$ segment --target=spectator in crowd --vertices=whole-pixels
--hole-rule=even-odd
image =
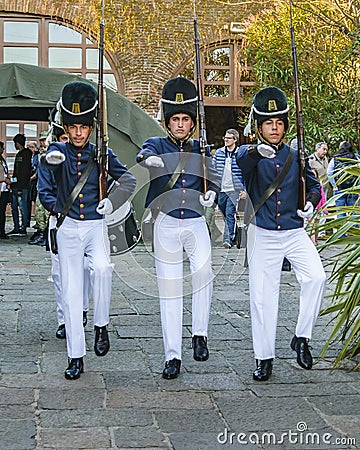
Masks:
[[[11,235],[27,235],[28,213],[28,200],[31,172],[31,165],[32,151],[28,148],[25,147],[26,138],[24,134],[18,134],[12,139],[18,152],[15,158],[13,175],[11,184],[12,198],[12,214],[14,225],[14,229],[7,234]],[[21,225],[20,227],[19,210],[19,206],[21,213]]]
[[[316,206],[314,215],[308,220],[309,224],[311,223],[315,224],[315,229],[311,232],[310,236],[312,241],[316,246],[319,237],[319,233],[318,229],[317,224],[319,224],[321,217],[325,217],[328,212],[324,207],[325,207],[326,203],[326,199],[324,189],[319,178],[319,176],[316,169],[312,169],[315,176],[318,180],[320,184],[320,188],[321,198],[317,206]]]
[[[4,142],[0,140],[0,239],[9,239],[5,232],[6,216],[6,209],[7,205],[10,201],[10,186],[11,182],[9,176],[9,172],[7,164],[5,159],[3,155],[5,149]]]
[[[35,201],[35,211],[34,216],[36,224],[36,231],[30,239],[28,243],[31,245],[45,246],[47,241],[48,217],[48,212],[45,208],[41,203],[39,198],[36,194]],[[47,132],[42,131],[40,135],[39,140],[41,144],[37,152],[37,162],[35,168],[34,180],[36,184],[35,189],[37,194],[38,170],[39,158],[45,153],[46,149],[46,140]]]
[[[347,141],[344,141],[340,143],[338,151],[330,161],[327,171],[327,174],[334,191],[334,195],[343,194],[336,198],[335,203],[337,207],[352,206],[358,201],[358,195],[354,193],[346,192],[346,190],[354,186],[357,181],[357,177],[353,175],[351,176],[344,176],[343,169],[355,164],[360,160],[360,155],[354,152],[351,143]],[[346,213],[340,213],[338,217],[344,216]]]
[[[233,129],[229,129],[225,132],[224,141],[225,145],[217,150],[215,154],[215,163],[216,169],[221,179],[221,190],[219,195],[218,204],[219,208],[223,215],[225,222],[223,237],[223,246],[228,249],[232,247],[235,243],[236,223],[236,214],[238,199],[246,199],[246,193],[242,177],[242,173],[236,162],[236,152],[238,148],[239,134],[237,130]]]
[[[315,152],[309,156],[309,164],[311,169],[315,170],[318,175],[318,179],[323,187],[325,195],[326,199],[328,195],[328,185],[329,187],[327,174],[328,162],[328,156],[327,158],[328,150],[328,146],[326,142],[318,142],[315,146]]]
[[[39,137],[39,150],[40,154],[44,153],[46,150],[47,149],[47,145],[46,141],[47,139],[48,133],[45,129],[44,131],[41,131]]]
[[[28,201],[28,219],[27,226],[30,227],[31,218],[32,210],[32,204],[36,202],[37,194],[37,170],[39,159],[39,150],[35,141],[29,141],[26,146],[32,151],[31,166],[31,173],[29,190]],[[35,228],[37,227],[35,223]]]

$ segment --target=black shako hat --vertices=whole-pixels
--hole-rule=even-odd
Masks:
[[[194,127],[196,126],[197,110],[197,100],[198,100],[196,87],[191,81],[183,77],[179,77],[168,80],[165,84],[162,91],[162,96],[161,100],[165,125],[167,126],[172,115],[181,113],[190,115],[194,123]]]
[[[86,125],[92,126],[95,118],[98,103],[97,98],[97,92],[94,87],[87,83],[79,81],[67,83],[63,88],[61,97],[56,108],[61,112],[61,120],[63,125],[76,124],[76,123]]]
[[[64,129],[60,123],[61,117],[59,113],[56,108],[53,108],[50,114],[49,121],[52,135],[58,139],[61,135],[65,134],[65,130]]]
[[[285,127],[285,131],[287,130],[289,125],[288,116],[289,107],[287,101],[285,93],[280,89],[273,86],[263,88],[257,92],[253,99],[248,123],[244,131],[245,137],[251,133],[251,121],[253,118],[258,128],[265,120],[271,118],[278,118],[284,121]]]

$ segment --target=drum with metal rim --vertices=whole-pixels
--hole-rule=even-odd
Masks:
[[[105,215],[105,220],[108,227],[108,234],[110,242],[110,255],[119,255],[127,252],[134,248],[137,245],[141,238],[141,231],[136,220],[135,213],[131,202],[127,201],[119,208],[110,215]]]

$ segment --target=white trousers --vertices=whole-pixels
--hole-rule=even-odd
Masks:
[[[209,234],[204,217],[188,219],[179,219],[160,213],[157,218],[154,225],[154,250],[160,305],[162,329],[166,361],[176,358],[181,360],[183,303],[183,265],[184,249],[189,259],[192,282],[192,335],[207,336],[211,299],[213,287],[213,275],[211,265],[211,246]]]
[[[84,329],[82,321],[84,286],[84,259],[88,258],[91,283],[93,290],[94,316],[94,325],[100,327],[108,324],[111,293],[112,275],[113,267],[111,263],[107,227],[104,220],[97,220],[79,221],[66,217],[57,234],[61,284],[61,290],[67,340],[67,350],[69,358],[79,358],[86,354]]]
[[[52,264],[51,271],[51,276],[54,283],[55,297],[57,308],[57,319],[58,325],[62,325],[65,323],[61,290],[60,270],[59,259],[58,254],[55,254],[50,251]],[[88,258],[84,258],[84,280],[83,307],[83,311],[89,311],[89,301],[92,291],[90,275],[88,260]],[[49,233],[48,238],[50,243],[50,229],[55,228],[57,220],[55,216],[49,216]]]
[[[280,231],[267,230],[250,224],[248,235],[247,247],[249,266],[250,303],[251,311],[252,333],[255,358],[260,360],[275,358],[275,344],[281,271],[283,259],[287,258],[291,264],[300,286],[300,299],[298,319],[295,331],[296,336],[310,339],[321,305],[324,294],[326,276],[318,253],[314,245],[311,241],[304,228]]]

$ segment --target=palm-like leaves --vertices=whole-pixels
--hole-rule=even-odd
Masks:
[[[355,358],[360,352],[360,195],[357,200],[354,206],[326,206],[328,213],[326,223],[316,226],[318,232],[321,231],[332,230],[333,234],[319,247],[319,251],[334,246],[343,246],[343,251],[335,256],[329,282],[335,282],[335,288],[331,296],[331,303],[321,311],[321,315],[332,315],[333,328],[320,356],[324,357],[330,345],[341,342],[342,346],[333,364],[337,368],[344,360]],[[346,178],[352,175],[357,175],[357,183],[352,187],[342,192],[356,195],[360,194],[360,166],[355,164],[342,170],[342,177]],[[339,194],[330,199],[330,205],[342,194]],[[360,362],[355,360],[355,368],[360,367]]]

